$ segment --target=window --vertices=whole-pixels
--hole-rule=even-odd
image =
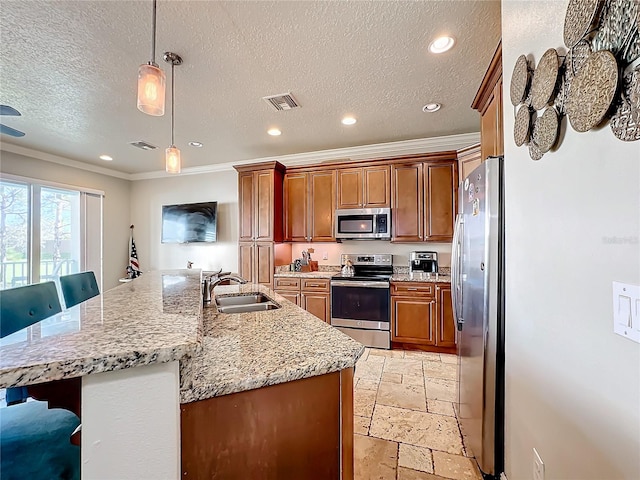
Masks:
[[[19,177],[4,175],[0,181],[0,289],[47,281],[57,281],[60,276],[87,270],[94,270],[100,288],[102,283],[102,193],[74,187],[36,181]]]

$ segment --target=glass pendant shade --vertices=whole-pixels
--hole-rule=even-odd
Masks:
[[[160,116],[164,115],[165,101],[165,88],[166,78],[164,73],[159,67],[149,64],[144,64],[139,67],[138,74],[138,85],[137,108],[144,113],[154,116]]]
[[[166,149],[165,155],[166,167],[166,172],[171,173],[176,173],[176,174],[181,172],[181,158],[179,149],[173,145]]]

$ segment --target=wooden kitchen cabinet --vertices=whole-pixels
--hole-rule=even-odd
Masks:
[[[233,167],[238,171],[239,219],[239,274],[245,279],[253,283],[272,285],[274,268],[276,263],[275,254],[275,243],[283,241],[283,220],[282,216],[283,200],[283,180],[285,167],[277,162],[264,163],[238,166]]]
[[[478,166],[482,163],[481,148],[481,144],[476,144],[457,151],[458,161],[459,183],[464,181],[465,178]]]
[[[336,170],[316,170],[300,172],[287,173],[284,178],[284,237],[286,241],[297,242],[328,242],[335,241],[334,230],[334,214],[336,207],[335,193],[336,187]]]
[[[446,283],[410,282],[391,282],[391,327],[392,341],[395,347],[406,345],[428,351],[451,353],[455,351],[457,338],[451,303],[451,285]]]
[[[239,212],[239,222],[240,226],[239,241],[271,241],[280,242],[283,238],[282,217],[283,197],[282,186],[285,167],[276,161],[265,164],[257,164],[235,167],[238,172]]]
[[[239,242],[239,272],[242,277],[252,283],[268,285],[272,285],[273,281],[273,275],[275,264],[275,255],[274,251],[275,247],[273,242]]]
[[[450,284],[436,284],[436,303],[437,307],[436,340],[436,345],[442,347],[456,347],[457,331],[453,314],[451,290]]]
[[[502,86],[503,82],[502,77],[502,50],[500,41],[491,62],[471,106],[473,109],[478,110],[481,115],[481,158],[483,162],[488,156],[504,154],[503,109]]]
[[[429,241],[448,242],[452,240],[455,217],[457,206],[457,162],[452,154],[450,159],[445,161],[423,162],[414,162],[403,164],[393,164],[391,171],[393,196],[392,207],[392,242],[416,242]]]
[[[393,342],[426,346],[435,345],[435,332],[434,323],[436,319],[436,312],[434,290],[433,284],[420,282],[397,282],[391,284],[391,338]]]
[[[354,168],[337,169],[337,209],[363,208],[388,208],[390,205],[390,167],[387,165],[379,165],[375,166]]]
[[[330,323],[330,280],[325,278],[306,278],[284,277],[277,277],[274,282],[274,289],[276,292],[327,323]]]

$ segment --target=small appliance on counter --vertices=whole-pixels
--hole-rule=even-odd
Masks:
[[[437,276],[438,270],[437,252],[415,251],[410,253],[409,260],[409,270],[410,276],[420,278],[430,278],[432,275]]]

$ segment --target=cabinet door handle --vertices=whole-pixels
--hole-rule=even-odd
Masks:
[[[318,284],[307,284],[307,287],[321,287],[324,285]]]
[[[416,291],[419,289],[417,288],[407,288],[407,290],[412,291]]]

